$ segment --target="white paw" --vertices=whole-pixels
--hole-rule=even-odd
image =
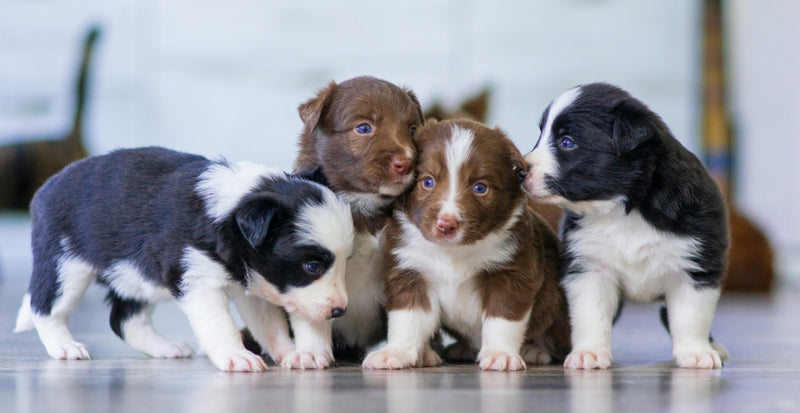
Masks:
[[[607,369],[611,364],[612,359],[609,351],[574,351],[567,356],[564,365],[565,368],[576,369],[583,369],[587,370],[596,369]]]
[[[519,354],[508,353],[503,351],[481,350],[478,356],[478,361],[481,369],[484,370],[507,371],[524,370],[526,366],[525,362]]]
[[[442,362],[440,356],[430,347],[426,347],[422,352],[419,360],[418,367],[432,367],[441,365]]]
[[[235,351],[208,355],[213,364],[221,371],[234,372],[262,372],[267,370],[267,366],[261,357],[245,349]]]
[[[526,363],[534,365],[545,365],[549,364],[552,360],[552,358],[548,351],[544,349],[533,344],[528,343],[523,345],[520,351],[520,355]]]
[[[146,352],[149,356],[156,358],[165,358],[169,359],[188,358],[192,357],[194,352],[186,343],[180,343],[167,342],[151,348]]]
[[[365,358],[362,364],[363,368],[372,369],[391,370],[408,368],[414,365],[417,358],[414,352],[403,351],[390,348],[387,346],[380,350],[369,353]]]
[[[333,358],[329,353],[325,353],[300,352],[296,351],[290,353],[281,358],[280,366],[288,368],[305,370],[308,369],[324,369],[328,367],[333,360]]]
[[[673,353],[676,363],[680,368],[703,369],[718,369],[723,367],[722,359],[717,351],[709,348],[686,348],[684,349],[675,349]]]
[[[294,344],[290,341],[284,343],[277,343],[270,348],[268,352],[270,357],[276,364],[280,365],[287,356],[295,352],[295,348]]]
[[[91,359],[91,355],[84,344],[74,341],[54,344],[46,347],[49,356],[54,359],[65,360],[86,360]]]

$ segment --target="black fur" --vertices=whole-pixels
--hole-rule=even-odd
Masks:
[[[702,270],[689,272],[697,287],[719,287],[725,264],[725,256],[728,246],[727,212],[720,192],[700,160],[677,141],[659,116],[620,88],[602,82],[581,86],[578,98],[554,119],[551,131],[555,146],[562,137],[569,136],[577,146],[578,150],[554,150],[561,173],[558,178],[547,177],[546,182],[555,192],[570,201],[610,200],[620,196],[625,196],[627,213],[637,209],[649,224],[660,230],[698,239],[701,244],[695,260]],[[563,226],[565,235],[580,226],[580,216],[573,212],[568,212]],[[542,118],[542,127],[549,114],[549,106]]]
[[[322,187],[290,174],[265,178],[243,198],[228,216],[216,223],[207,215],[205,201],[195,189],[200,175],[210,167],[225,162],[213,162],[203,157],[155,147],[122,150],[76,162],[51,178],[36,194],[31,204],[34,265],[30,287],[31,307],[36,314],[49,314],[61,288],[57,273],[57,260],[64,255],[79,257],[98,270],[98,281],[110,287],[107,300],[111,306],[111,327],[121,337],[121,326],[124,321],[145,309],[149,302],[113,289],[107,269],[121,260],[132,262],[149,282],[167,288],[175,298],[183,294],[181,282],[184,270],[181,262],[186,247],[192,247],[203,252],[226,268],[231,279],[246,285],[246,267],[254,269],[281,292],[289,288],[307,285],[320,276],[305,272],[301,264],[310,261],[319,261],[323,273],[333,262],[333,254],[320,245],[299,245],[295,217],[303,206],[323,203]],[[65,252],[64,240],[69,241]]]

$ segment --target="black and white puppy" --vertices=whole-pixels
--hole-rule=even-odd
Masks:
[[[153,357],[191,357],[192,351],[186,344],[174,343],[154,332],[150,318],[155,302],[173,297],[186,314],[203,350],[218,369],[228,371],[262,371],[267,368],[261,357],[246,350],[228,307],[232,298],[255,339],[283,366],[302,368],[323,368],[331,362],[331,319],[344,314],[348,300],[344,282],[345,262],[352,248],[354,230],[349,206],[326,188],[301,177],[248,162],[229,163],[155,147],[116,151],[76,162],[50,178],[36,194],[31,204],[33,271],[29,289],[20,308],[15,332],[35,328],[49,355],[56,359],[90,359],[86,346],[74,340],[66,321],[93,279],[108,287],[107,300],[111,307],[110,323],[114,332],[133,347]],[[291,339],[284,309],[288,312],[296,343]]]
[[[678,365],[685,368],[720,368],[726,355],[723,349],[710,341],[709,331],[720,292],[729,241],[726,208],[719,190],[701,162],[675,139],[660,117],[620,88],[602,82],[572,88],[554,100],[543,114],[540,125],[541,134],[533,150],[525,157],[530,169],[523,186],[533,200],[561,205],[567,212],[561,230],[566,254],[564,287],[567,293],[571,319],[573,350],[564,363],[566,367],[576,369],[608,368],[611,363],[611,328],[624,299],[645,302],[664,300],[673,342],[673,355]]]

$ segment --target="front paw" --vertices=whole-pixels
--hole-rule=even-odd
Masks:
[[[380,350],[369,353],[366,357],[362,364],[363,368],[371,369],[392,370],[408,368],[414,365],[416,361],[416,354],[412,351],[405,351],[391,348],[387,346]]]
[[[285,368],[306,370],[307,369],[326,369],[334,359],[329,353],[319,353],[294,351],[281,358],[280,365]]]
[[[61,343],[56,343],[46,347],[47,352],[50,357],[54,359],[65,360],[87,360],[91,359],[91,355],[84,344],[74,341],[69,341]]]
[[[508,371],[524,370],[526,366],[525,362],[519,354],[514,354],[502,351],[483,350],[482,348],[478,356],[478,360],[481,370]]]
[[[565,368],[574,369],[583,369],[587,370],[596,369],[607,369],[611,364],[612,359],[609,351],[600,350],[598,351],[574,351],[567,356],[564,365]]]
[[[718,352],[710,348],[686,348],[682,349],[675,349],[673,353],[676,363],[680,368],[701,369],[717,369],[722,368],[723,365],[722,360]]]
[[[545,365],[549,364],[552,360],[550,353],[546,350],[534,344],[530,343],[525,343],[522,347],[520,351],[520,355],[526,363],[536,365]]]
[[[267,365],[261,357],[245,349],[225,352],[220,352],[213,354],[209,353],[208,357],[217,368],[222,371],[233,372],[262,372],[267,370]]]

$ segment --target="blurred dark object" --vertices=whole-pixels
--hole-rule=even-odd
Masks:
[[[0,209],[27,210],[34,193],[48,178],[69,164],[88,155],[83,142],[83,120],[86,103],[89,71],[94,47],[100,33],[99,27],[91,27],[85,38],[82,58],[76,81],[74,95],[75,102],[72,127],[66,134],[40,139],[19,139],[22,143],[9,144],[0,146]]]
[[[730,114],[726,105],[726,97],[722,0],[704,0],[703,38],[703,109],[702,126],[706,165],[720,188],[728,204],[731,234],[731,244],[728,267],[724,285],[725,291],[754,292],[766,292],[771,290],[774,278],[773,259],[773,251],[765,234],[749,219],[736,208],[732,184],[732,170],[731,163],[735,158],[736,148]]]
[[[434,103],[424,111],[424,119],[430,119],[442,120],[449,119],[460,119],[464,118],[486,123],[488,113],[488,109],[491,92],[490,88],[485,87],[477,94],[467,98],[456,108],[451,110],[446,108],[438,101],[434,101]]]

